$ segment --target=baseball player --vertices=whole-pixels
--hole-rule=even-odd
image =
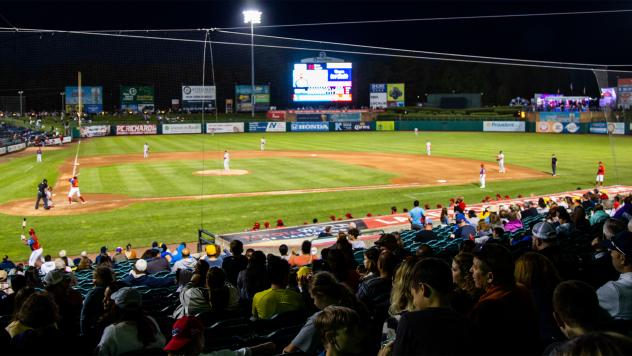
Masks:
[[[224,155],[224,170],[226,171],[230,171],[230,165],[229,167],[230,161],[230,155],[227,150],[226,152],[225,150]]]
[[[427,156],[431,156],[431,142],[428,140],[426,143],[426,152]]]
[[[143,155],[145,159],[147,159],[149,155],[149,146],[146,142],[143,147]]]
[[[552,176],[556,176],[557,164],[557,159],[555,154],[553,154],[551,160]]]
[[[418,136],[419,131],[418,128],[415,127],[414,130],[415,136]]]
[[[43,253],[43,248],[40,244],[38,239],[33,228],[29,229],[29,236],[28,240],[24,235],[21,235],[21,239],[25,245],[29,246],[32,252],[31,253],[28,264],[30,266],[36,266],[38,260],[41,264],[41,257]]]
[[[265,150],[266,140],[263,136],[260,141],[260,150],[263,151]]]
[[[80,199],[82,204],[86,204],[84,199],[81,195],[79,187],[79,182],[77,176],[72,177],[74,178],[69,179],[69,181],[71,185],[71,187],[69,191],[68,196],[69,205],[72,204],[72,199],[75,194],[76,194],[79,199]]]
[[[41,147],[38,147],[37,151],[36,152],[36,158],[37,156],[36,161],[37,163],[41,163],[42,161],[42,151]]]
[[[599,161],[599,162],[596,179],[596,186],[600,186],[603,187],[604,178],[605,172],[605,167],[601,161]]]
[[[505,157],[502,150],[501,150],[497,156],[496,160],[498,163],[499,169],[499,173],[505,173],[504,160]]]
[[[50,208],[54,207],[53,196],[53,192],[52,187],[49,186],[47,190],[46,191],[46,195],[48,202],[48,207]]]
[[[486,187],[486,170],[483,163],[480,166],[479,176],[480,184],[480,188],[483,189]]]

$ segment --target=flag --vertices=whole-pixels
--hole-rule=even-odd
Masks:
[[[570,86],[571,93],[573,90],[573,84],[571,81]]]
[[[586,95],[586,88],[584,85],[583,90],[583,95]]]
[[[560,90],[558,87],[557,92],[558,96],[560,94]]]

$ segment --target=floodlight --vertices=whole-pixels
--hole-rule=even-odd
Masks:
[[[257,10],[246,10],[242,12],[244,17],[244,23],[259,24],[261,23],[261,18],[262,12]]]

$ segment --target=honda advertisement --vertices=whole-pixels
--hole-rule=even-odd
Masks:
[[[325,132],[329,131],[329,124],[326,122],[291,122],[291,132]]]

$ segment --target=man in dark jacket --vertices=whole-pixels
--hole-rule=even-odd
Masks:
[[[49,209],[48,203],[48,199],[46,194],[46,190],[48,189],[47,179],[43,179],[43,181],[42,182],[38,184],[37,199],[35,206],[35,209],[38,209],[39,207],[40,200],[43,200],[44,205],[44,209]]]
[[[166,258],[160,256],[160,250],[156,249],[151,249],[151,258],[147,260],[147,267],[146,272],[151,275],[156,273],[165,271],[167,272],[171,271],[170,265]]]
[[[231,255],[223,259],[222,268],[226,274],[226,278],[228,282],[235,286],[237,285],[237,279],[239,272],[246,269],[248,262],[248,258],[243,255],[243,243],[238,240],[233,240],[230,244],[230,249]]]

